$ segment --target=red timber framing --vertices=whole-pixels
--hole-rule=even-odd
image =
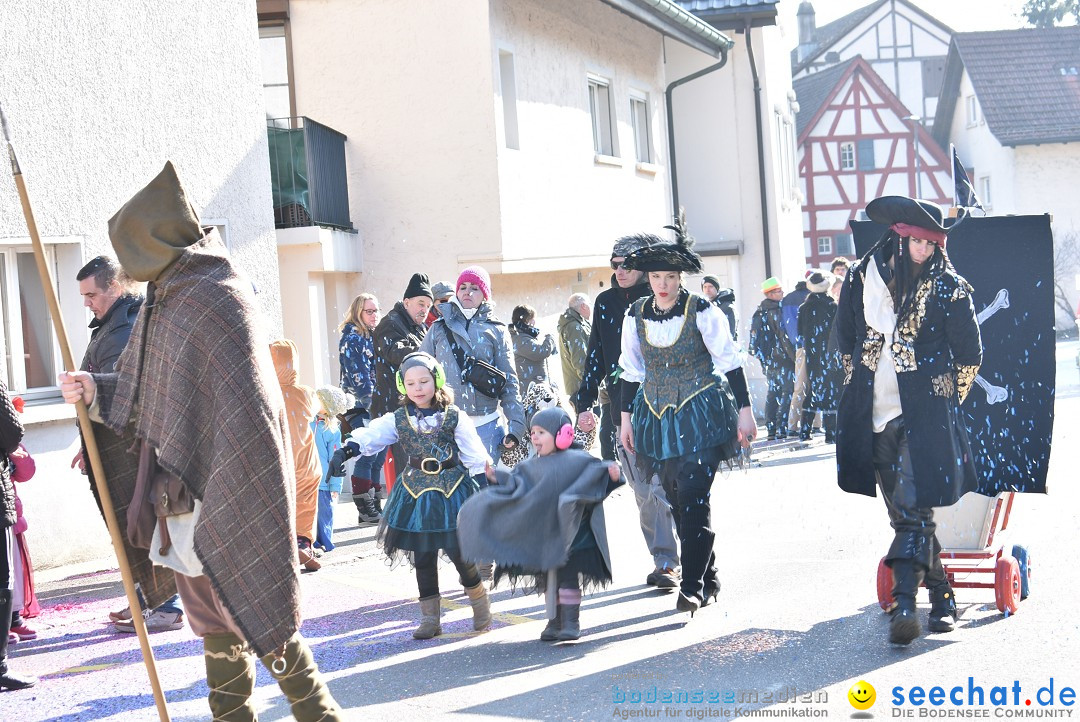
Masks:
[[[866,61],[857,56],[839,78],[798,139],[800,176],[805,186],[804,237],[809,240],[807,263],[809,267],[826,267],[833,258],[844,254],[838,246],[837,238],[850,239],[848,222],[874,198],[891,193],[923,198],[945,205],[951,204],[951,171],[947,155],[923,126],[916,122],[917,145],[912,143],[913,134],[911,114]],[[819,239],[831,238],[831,249],[819,251]],[[871,144],[873,158],[861,158],[856,155]],[[916,171],[915,147],[918,151],[918,175]],[[845,159],[850,167],[841,167]]]

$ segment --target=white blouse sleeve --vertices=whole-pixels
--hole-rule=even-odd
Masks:
[[[398,438],[394,412],[389,412],[373,420],[368,426],[353,429],[346,442],[354,442],[359,446],[361,455],[368,456],[376,454],[385,448],[397,442]]]
[[[645,364],[642,356],[637,328],[637,318],[627,313],[623,321],[621,345],[621,355],[619,361],[619,365],[622,370],[621,379],[633,383],[641,383],[645,378]]]
[[[463,412],[459,411],[457,425],[455,429],[455,440],[460,458],[463,464],[472,476],[484,472],[486,465],[492,461],[476,431],[475,426],[471,418]]]
[[[714,304],[709,304],[707,309],[696,314],[696,324],[704,342],[712,358],[714,375],[720,375],[744,366],[744,354],[738,347],[731,336],[729,323],[727,317],[722,310]]]

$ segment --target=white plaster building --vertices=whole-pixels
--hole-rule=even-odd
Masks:
[[[262,111],[257,34],[251,21],[255,2],[221,3],[210,0],[169,0],[140,4],[136,13],[128,3],[70,2],[9,3],[0,15],[0,92],[57,289],[76,364],[84,353],[91,316],[83,305],[74,276],[86,260],[109,251],[107,219],[172,159],[203,222],[220,226],[231,252],[256,285],[270,336],[280,334],[280,313],[265,123]],[[28,534],[35,564],[40,568],[105,556],[112,550],[86,479],[68,467],[78,447],[73,407],[60,403],[55,378],[62,365],[34,265],[28,234],[10,172],[0,172],[0,328],[5,356],[0,373],[11,389],[27,398],[25,443],[37,461],[37,478],[19,487],[30,525]]]
[[[770,233],[772,273],[801,260],[794,172],[794,117],[787,109],[791,73],[773,42],[777,29],[756,26],[775,17],[775,0],[739,3],[739,16],[752,20],[762,94],[766,204],[763,212],[758,178],[753,83],[745,48],[704,21],[726,14],[725,0],[494,0],[452,3],[426,1],[404,5],[394,0],[259,0],[260,31],[277,60],[267,94],[270,115],[306,116],[344,134],[350,218],[358,233],[307,241],[308,261],[293,263],[298,243],[287,249],[279,231],[285,327],[305,355],[300,374],[309,383],[337,383],[337,327],[350,301],[360,290],[376,293],[385,312],[400,298],[411,272],[424,271],[435,281],[453,282],[464,265],[481,264],[491,273],[495,298],[505,319],[516,303],[530,302],[551,331],[571,292],[598,293],[610,284],[609,253],[615,238],[634,231],[658,231],[673,218],[665,95],[667,85],[726,56],[724,68],[673,91],[680,199],[712,271],[737,288],[744,320],[760,299],[756,286],[764,276],[763,227]],[[776,151],[786,121],[791,134],[787,162]],[[330,250],[356,248],[347,264]]]
[[[1080,244],[1080,213],[1075,190],[1080,179],[1080,61],[1075,50],[1080,44],[1080,27],[1067,27],[957,33],[950,46],[943,89],[934,126],[934,135],[944,148],[952,142],[988,215],[1051,213],[1056,243]],[[1057,268],[1059,305],[1059,328],[1071,326],[1077,302],[1080,268]]]

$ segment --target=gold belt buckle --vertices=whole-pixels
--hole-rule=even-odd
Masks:
[[[434,457],[426,457],[421,462],[420,468],[423,473],[430,475],[436,475],[440,473],[442,469],[442,462]],[[428,466],[429,462],[434,464],[434,470],[429,470]]]

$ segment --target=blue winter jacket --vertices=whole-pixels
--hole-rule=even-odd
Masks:
[[[339,344],[340,386],[346,392],[353,395],[356,400],[356,407],[369,410],[374,389],[374,347],[371,337],[361,335],[352,323],[345,325]]]
[[[320,491],[342,492],[343,477],[334,477],[329,475],[329,462],[334,453],[341,447],[341,441],[340,428],[330,428],[325,421],[317,418],[311,422],[311,427],[322,470],[322,479],[319,486]]]

